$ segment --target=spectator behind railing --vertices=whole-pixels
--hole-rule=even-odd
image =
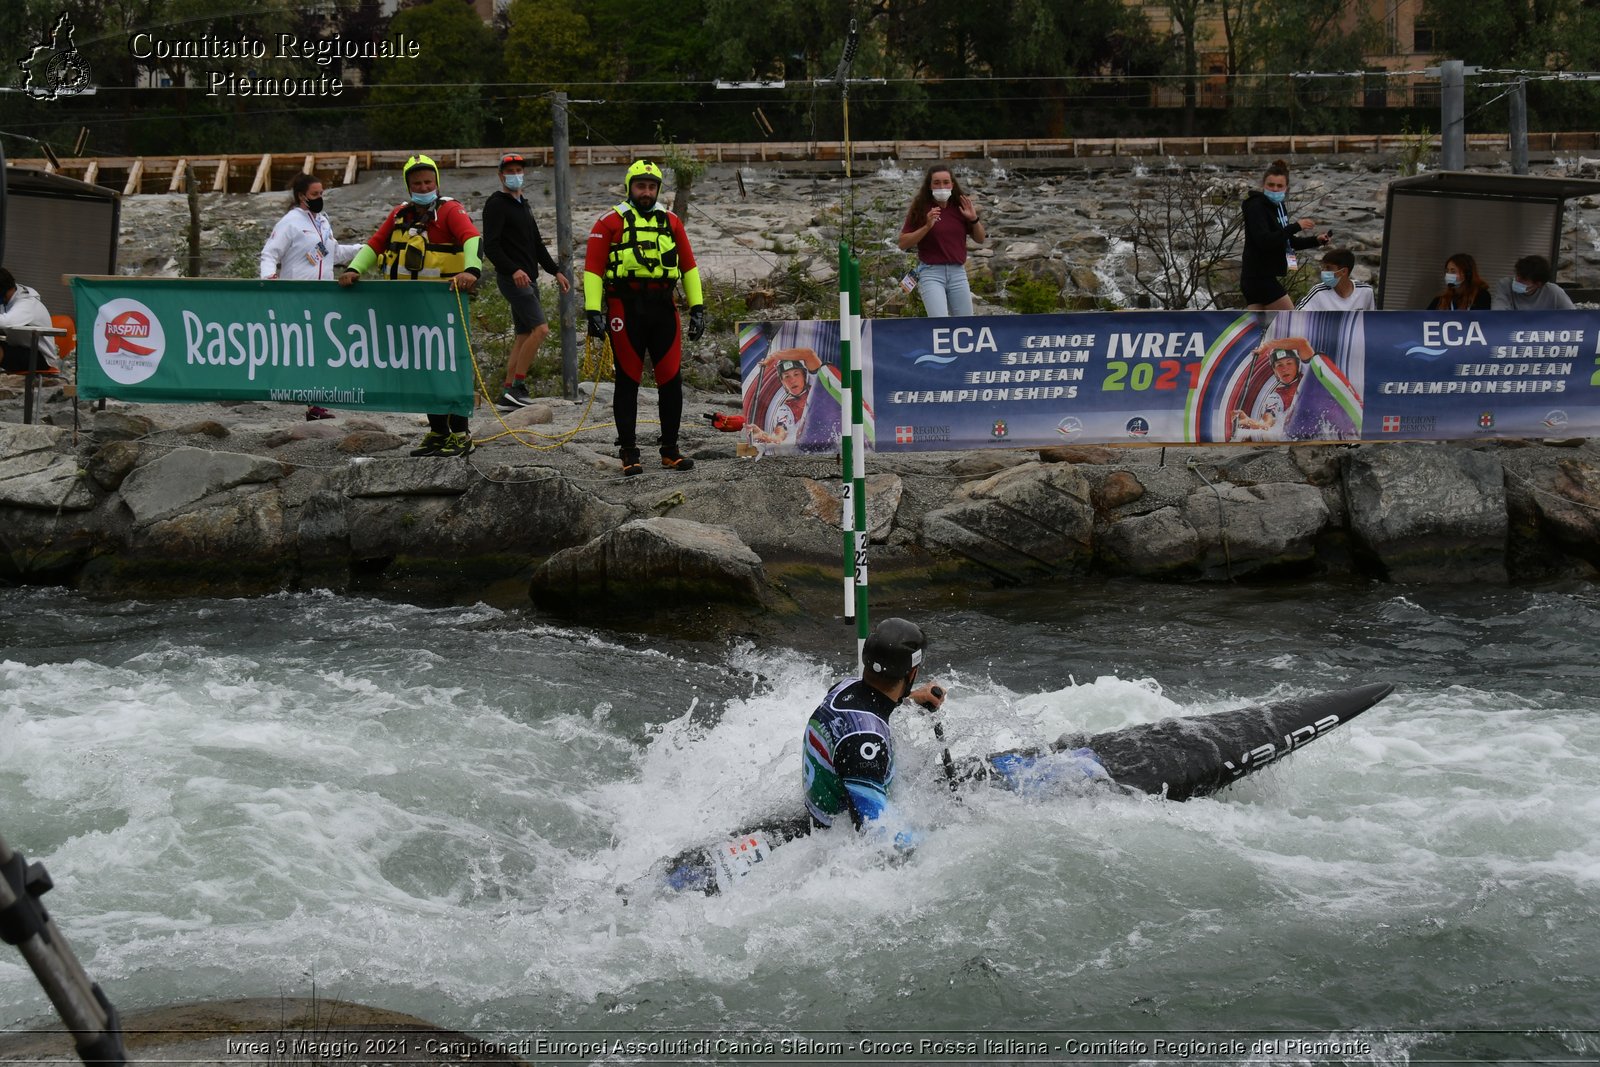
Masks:
[[[350,262],[364,245],[358,243],[341,244],[335,238],[330,221],[324,211],[324,184],[315,174],[301,173],[292,181],[289,191],[289,208],[276,224],[259,254],[259,277],[265,280],[335,280],[335,264]],[[307,406],[305,417],[308,421],[334,418],[334,412],[317,405]]]
[[[1491,308],[1491,296],[1488,284],[1478,271],[1475,258],[1468,253],[1456,253],[1448,259],[1445,266],[1444,287],[1427,306],[1426,310],[1438,311],[1455,310],[1486,310]]]
[[[1499,280],[1493,291],[1492,308],[1498,310],[1571,310],[1575,305],[1562,289],[1550,281],[1551,271],[1550,264],[1542,256],[1530,255],[1519,259],[1514,266],[1514,277]]]
[[[971,316],[973,312],[971,293],[965,268],[968,236],[981,245],[986,239],[986,230],[975,204],[961,189],[948,165],[939,163],[929,167],[919,190],[913,199],[897,242],[901,250],[917,247],[920,264],[918,278],[924,306],[929,317]]]
[[[1266,171],[1261,189],[1251,191],[1242,203],[1245,234],[1240,287],[1249,310],[1294,310],[1294,305],[1281,279],[1298,265],[1293,260],[1295,250],[1328,244],[1332,231],[1317,236],[1310,233],[1316,223],[1308,216],[1291,222],[1285,204],[1288,187],[1289,167],[1282,159],[1273,161]]]
[[[1352,274],[1355,264],[1354,254],[1347,250],[1336,249],[1325,252],[1321,259],[1319,283],[1311,289],[1298,305],[1299,310],[1361,311],[1377,309],[1371,284],[1354,281]]]
[[[8,269],[0,267],[0,327],[23,327],[47,330],[53,328],[50,314],[37,291],[19,283]],[[10,336],[4,344],[3,371],[10,373],[26,373],[29,368],[29,343],[18,336]],[[37,369],[54,371],[58,370],[56,342],[52,336],[37,337],[39,360]]]

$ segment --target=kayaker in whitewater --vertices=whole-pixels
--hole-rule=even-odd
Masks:
[[[815,824],[827,828],[843,817],[858,829],[883,820],[889,808],[887,792],[895,773],[890,716],[908,698],[931,711],[943,705],[944,689],[934,684],[916,685],[927,642],[920,626],[902,618],[888,618],[879,623],[863,645],[863,677],[835,683],[810,717],[802,741],[802,769],[807,807]]]

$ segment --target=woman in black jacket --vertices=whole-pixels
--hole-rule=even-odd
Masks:
[[[1427,305],[1426,310],[1438,311],[1453,310],[1488,310],[1491,306],[1491,288],[1479,273],[1473,255],[1457,252],[1446,261],[1444,280],[1445,288]]]
[[[1310,234],[1315,222],[1309,217],[1290,222],[1284,203],[1288,186],[1288,165],[1282,160],[1276,160],[1267,168],[1262,188],[1251,192],[1243,202],[1245,242],[1242,260],[1241,287],[1248,310],[1293,310],[1294,304],[1280,280],[1290,271],[1289,256],[1293,250],[1328,244],[1332,231],[1317,235]]]

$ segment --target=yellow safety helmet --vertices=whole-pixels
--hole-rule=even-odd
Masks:
[[[436,162],[430,157],[424,154],[417,154],[408,158],[404,165],[402,172],[403,179],[407,178],[412,170],[424,167],[434,170],[437,184],[441,178],[440,170]]]
[[[663,176],[661,168],[656,164],[648,160],[641,159],[636,161],[631,165],[626,173],[624,191],[626,193],[630,192],[633,181],[640,178],[647,178],[656,181],[659,185],[663,183]]]

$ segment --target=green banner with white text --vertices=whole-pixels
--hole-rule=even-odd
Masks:
[[[73,278],[78,334],[78,393],[83,397],[158,403],[252,400],[378,411],[471,414],[474,380],[466,323],[466,303],[443,282],[362,282],[348,288],[320,281],[117,278]]]

